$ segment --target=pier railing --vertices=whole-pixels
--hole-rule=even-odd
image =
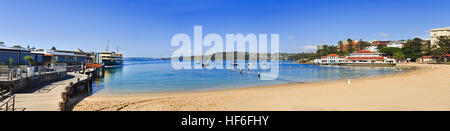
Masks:
[[[4,100],[3,99],[0,103],[0,111],[15,111],[15,95],[13,95],[9,97]]]
[[[41,66],[25,67],[27,66],[11,68],[5,67],[0,67],[0,80],[4,80],[11,81],[13,80],[26,78],[30,77],[39,76],[44,73],[58,72],[62,72],[67,71],[68,66],[64,64],[54,64],[56,65],[48,66]]]

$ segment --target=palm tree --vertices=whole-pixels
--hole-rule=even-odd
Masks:
[[[13,66],[14,59],[13,58],[9,58],[9,65],[11,69]]]
[[[28,63],[31,68],[31,62],[33,61],[33,57],[28,55],[29,56],[26,56],[25,55],[24,60],[28,62]]]

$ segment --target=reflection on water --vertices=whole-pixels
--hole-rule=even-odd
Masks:
[[[110,83],[112,82],[110,81],[118,80],[122,73],[123,69],[123,67],[121,66],[117,67],[112,67],[104,68],[104,70],[100,69],[98,74],[99,74],[98,80],[97,78],[93,84],[93,87],[94,93],[101,90]]]
[[[94,84],[94,89],[100,93],[125,93],[148,92],[183,91],[193,91],[248,87],[253,86],[262,86],[278,84],[310,82],[330,80],[347,79],[351,79],[365,77],[370,77],[387,74],[395,73],[395,69],[402,73],[406,68],[399,69],[394,67],[351,67],[325,66],[302,64],[295,64],[287,62],[282,62],[279,67],[279,76],[276,80],[264,81],[258,79],[258,72],[266,72],[269,70],[254,69],[248,70],[247,68],[241,71],[237,69],[232,70],[228,69],[187,69],[177,70],[173,69],[170,61],[162,60],[134,60],[125,62],[123,67],[110,68],[106,68],[103,73],[98,73],[104,77],[100,77]],[[209,63],[210,66],[215,64],[224,65],[223,63]]]

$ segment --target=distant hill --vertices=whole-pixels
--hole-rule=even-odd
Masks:
[[[160,60],[160,58],[156,58],[146,57],[127,57],[123,59],[128,60]]]
[[[219,52],[211,55],[195,56],[191,56],[191,57],[184,60],[193,60],[194,58],[201,59],[201,58],[206,56],[210,57],[214,60],[215,55],[222,53],[223,59],[224,60],[243,60],[242,58],[240,59],[237,58],[237,55],[243,55],[245,56],[245,60],[248,60],[250,56],[253,56],[258,59],[261,58],[265,58],[271,60],[272,58],[267,54],[254,53],[244,52],[234,52],[236,56],[232,59],[227,59],[226,56],[226,52]],[[279,58],[279,60],[298,60],[303,58],[304,56],[312,54],[313,53],[280,53]],[[170,57],[168,58],[161,58],[165,60],[169,60],[172,58]],[[229,53],[233,53],[233,52],[229,52]]]

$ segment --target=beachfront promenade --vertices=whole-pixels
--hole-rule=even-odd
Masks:
[[[20,109],[24,109],[27,111],[59,111],[61,110],[59,104],[59,102],[63,101],[62,97],[62,93],[66,91],[66,87],[72,82],[73,83],[77,83],[79,78],[81,82],[87,79],[88,79],[88,75],[69,72],[68,74],[67,72],[68,78],[68,79],[63,80],[51,83],[52,84],[45,85],[42,87],[38,89],[33,90],[25,91],[25,93],[16,93],[16,108]]]

